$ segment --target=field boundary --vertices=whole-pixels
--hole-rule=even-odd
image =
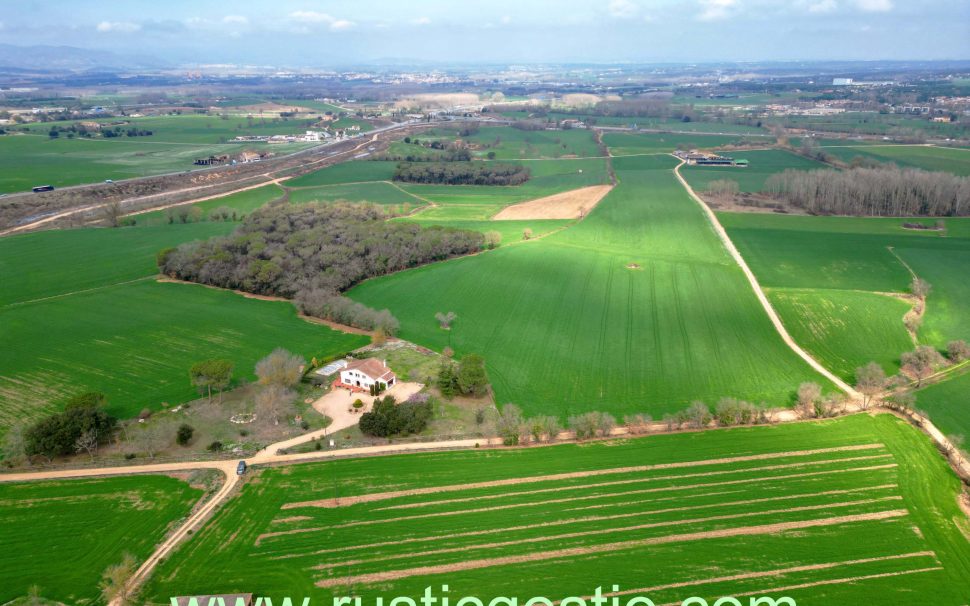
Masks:
[[[787,330],[755,276],[719,221],[713,211],[696,193],[680,173],[680,168],[685,164],[684,160],[677,158],[681,161],[673,170],[676,177],[692,199],[701,207],[722,243],[743,271],[763,308],[782,339],[792,350],[815,370],[844,392],[853,398],[859,398],[860,394],[856,390],[825,367],[796,343]]]

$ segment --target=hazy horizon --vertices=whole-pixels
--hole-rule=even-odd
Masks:
[[[459,5],[441,0],[424,0],[407,4],[385,0],[367,2],[280,0],[269,5],[252,0],[200,5],[186,0],[174,0],[161,4],[58,0],[43,2],[35,0],[8,7],[0,18],[0,43],[19,45],[61,45],[152,57],[179,64],[240,63],[262,65],[321,66],[396,61],[471,63],[605,63],[799,61],[901,61],[962,60],[970,57],[970,1],[953,5],[942,0],[906,4],[897,0],[794,0],[785,3],[760,0],[654,0],[560,1],[554,13],[543,3],[500,0]]]

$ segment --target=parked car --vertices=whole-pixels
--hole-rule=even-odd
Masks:
[[[44,185],[40,186],[36,186],[31,189],[35,193],[53,191],[55,188],[51,185]]]
[[[238,475],[242,475],[246,472],[247,468],[247,464],[244,460],[240,460],[238,463],[236,471]]]

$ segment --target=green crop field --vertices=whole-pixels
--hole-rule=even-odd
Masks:
[[[569,225],[570,220],[490,221],[492,217],[508,205],[574,189],[608,182],[606,159],[595,158],[575,159],[540,158],[509,160],[529,166],[531,179],[519,186],[464,186],[415,184],[391,181],[397,163],[390,161],[356,161],[334,165],[286,182],[291,202],[298,203],[314,200],[328,201],[332,200],[365,201],[383,205],[408,205],[411,209],[421,206],[425,207],[418,212],[397,220],[411,221],[428,226],[437,225],[500,233],[505,244],[522,240],[524,229],[531,229],[535,237]],[[522,131],[513,129],[485,128],[477,136],[491,140]],[[456,135],[450,131],[438,129],[430,132],[435,140],[452,141]],[[538,142],[534,151],[542,152]]]
[[[37,586],[42,597],[66,604],[82,605],[103,603],[98,586],[104,569],[121,562],[124,554],[129,552],[139,562],[144,561],[174,523],[187,515],[203,491],[168,476],[139,476],[88,480],[74,480],[8,484],[0,482],[0,602],[4,603],[27,594],[31,586]]]
[[[758,150],[756,151],[729,151],[724,154],[737,159],[747,159],[749,163],[748,167],[725,166],[685,166],[680,170],[683,176],[697,192],[703,192],[711,181],[722,179],[737,181],[741,192],[758,192],[763,190],[766,179],[774,174],[782,172],[787,169],[808,170],[827,168],[825,164],[806,158],[784,150]]]
[[[289,202],[297,204],[315,201],[330,202],[340,200],[352,202],[366,202],[382,205],[396,205],[407,204],[412,207],[421,206],[426,203],[391,182],[372,182],[368,183],[341,184],[302,188],[289,188]]]
[[[650,412],[657,415],[684,407],[692,398],[713,401],[727,395],[784,405],[798,383],[819,378],[781,342],[740,271],[718,241],[698,205],[689,198],[672,174],[674,158],[660,156],[614,159],[620,183],[581,223],[541,240],[371,280],[350,291],[350,296],[367,304],[387,307],[400,319],[402,337],[439,350],[450,345],[459,355],[471,352],[484,354],[498,403],[516,402],[530,414],[542,412],[561,416],[597,408],[615,413]],[[454,311],[459,316],[451,331],[440,330],[433,316],[438,312]]]
[[[970,150],[964,149],[931,146],[893,145],[839,146],[826,146],[823,150],[845,162],[850,162],[857,157],[888,163],[894,163],[902,167],[910,167],[933,171],[942,171],[964,176],[970,175]]]
[[[612,154],[618,156],[644,154],[652,154],[669,153],[679,149],[702,149],[706,150],[717,149],[724,146],[745,142],[766,146],[774,144],[774,137],[745,137],[741,135],[717,135],[674,133],[608,133],[603,136],[604,142],[608,145]],[[751,152],[732,151],[741,158],[743,153]]]
[[[970,548],[964,535],[968,523],[956,504],[961,484],[924,435],[895,417],[860,415],[837,420],[537,448],[434,453],[345,460],[260,470],[244,486],[240,496],[216,514],[211,522],[158,568],[143,594],[153,604],[165,604],[169,596],[249,591],[276,601],[287,595],[329,603],[333,595],[418,597],[430,585],[439,597],[444,584],[451,597],[475,595],[487,602],[494,596],[563,598],[590,595],[598,585],[608,592],[613,584],[664,605],[693,596],[789,595],[801,606],[860,603],[956,606],[964,604],[970,588]]]
[[[237,135],[301,134],[311,123],[303,120],[248,119],[244,117],[221,118],[217,116],[197,115],[125,118],[122,129],[134,128],[153,131],[152,136],[81,139],[69,139],[64,133],[58,139],[50,139],[46,134],[55,125],[69,127],[77,122],[71,121],[25,125],[29,134],[0,135],[0,164],[5,168],[0,177],[0,193],[29,190],[33,186],[49,184],[59,187],[102,181],[106,179],[116,180],[197,169],[193,160],[215,154],[236,154],[246,149],[267,145],[260,143],[227,143]],[[274,147],[276,153],[291,153],[314,145],[306,143],[293,143]],[[104,124],[123,120],[113,118],[93,120]]]
[[[176,403],[195,397],[187,377],[187,368],[197,360],[223,356],[235,361],[238,378],[251,378],[254,363],[279,345],[305,356],[330,356],[364,345],[366,338],[342,333],[299,319],[290,303],[260,301],[194,285],[155,283],[155,255],[160,248],[231,232],[234,223],[202,222],[197,223],[109,229],[87,229],[39,232],[0,239],[0,272],[4,277],[0,313],[0,428],[56,409],[66,397],[89,389],[106,392],[112,414],[131,417],[145,407],[156,409],[164,402]]]
[[[901,114],[879,114],[871,112],[846,112],[839,114],[820,116],[786,116],[783,123],[788,127],[840,133],[851,133],[885,135],[892,135],[898,129],[920,132],[929,136],[944,138],[965,138],[968,129],[965,123],[934,123],[927,118]]]
[[[898,371],[900,353],[912,349],[914,345],[902,321],[903,317],[912,307],[909,303],[898,298],[869,292],[845,290],[772,288],[767,291],[772,304],[783,319],[792,337],[803,347],[830,370],[850,383],[854,380],[855,369],[867,361],[877,361],[889,375]]]
[[[594,140],[592,131],[581,129],[554,131],[527,131],[508,127],[480,128],[477,133],[462,138],[474,148],[478,146],[488,146],[478,150],[483,154],[493,150],[498,160],[517,159],[558,158],[571,156],[582,157],[596,157],[602,155]]]
[[[959,376],[955,376],[944,381],[924,388],[917,392],[917,408],[927,412],[936,426],[946,435],[955,436],[963,436],[964,440],[963,450],[967,451],[970,446],[966,441],[970,438],[970,374],[965,368]]]
[[[763,286],[769,288],[787,326],[807,340],[800,343],[821,357],[823,363],[846,372],[873,359],[894,370],[901,350],[878,353],[879,347],[910,347],[901,334],[901,307],[880,294],[861,300],[858,291],[873,293],[907,293],[911,275],[900,259],[904,260],[919,276],[929,281],[933,288],[928,298],[924,323],[918,334],[920,342],[943,348],[949,340],[970,338],[970,325],[965,321],[970,313],[970,285],[965,278],[970,268],[970,219],[948,218],[945,238],[935,231],[903,230],[905,219],[791,216],[745,213],[719,213],[720,219]],[[819,314],[825,309],[842,309],[846,315],[841,320],[832,317],[827,329],[813,330],[801,313],[812,308]],[[782,301],[780,289],[800,289],[796,301]],[[845,330],[837,328],[840,322],[846,322]]]
[[[237,217],[241,217],[257,209],[271,201],[281,198],[285,192],[282,188],[274,184],[270,184],[265,186],[228,195],[197,203],[193,205],[201,210],[205,219],[212,210],[224,207],[231,208],[238,213]],[[169,210],[159,210],[133,216],[137,225],[156,225],[169,223]]]
[[[679,119],[635,116],[602,116],[583,113],[568,113],[551,111],[537,116],[542,119],[552,118],[557,121],[568,119],[577,119],[596,126],[613,126],[636,127],[642,129],[697,132],[701,133],[766,134],[765,130],[756,126],[704,120],[685,122]],[[536,117],[537,113],[523,110],[501,112],[502,116],[509,118],[521,120]]]

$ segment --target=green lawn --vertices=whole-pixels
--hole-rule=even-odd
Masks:
[[[836,420],[525,449],[459,451],[344,460],[259,470],[244,486],[240,495],[156,571],[143,593],[152,605],[167,603],[169,596],[219,592],[250,592],[276,600],[288,595],[329,603],[332,596],[353,594],[369,602],[379,595],[418,597],[430,585],[439,597],[441,584],[449,585],[449,597],[475,595],[486,603],[495,596],[564,598],[591,595],[595,587],[618,585],[663,605],[696,595],[709,599],[750,593],[792,596],[800,606],[861,603],[960,606],[970,591],[970,548],[964,535],[969,525],[957,505],[960,483],[923,434],[890,415],[860,415]]]
[[[862,147],[848,146],[825,147],[824,151],[846,162],[850,162],[856,157],[887,163],[894,163],[902,167],[910,167],[933,171],[941,171],[963,176],[970,176],[970,150],[930,146],[894,145],[867,145]]]
[[[713,401],[727,395],[784,405],[798,383],[819,378],[784,345],[774,331],[741,272],[721,246],[702,213],[672,176],[672,157],[641,157],[614,160],[620,183],[585,220],[571,228],[541,240],[371,280],[350,291],[350,296],[369,305],[389,308],[401,320],[402,337],[439,350],[450,345],[459,355],[475,351],[485,356],[497,401],[521,404],[528,413],[568,414],[597,408],[615,413],[648,412],[657,415],[681,408],[694,399]],[[459,318],[450,332],[439,329],[433,315],[440,311],[455,311]]]
[[[750,164],[746,167],[722,166],[684,166],[680,172],[696,191],[703,192],[711,181],[725,179],[737,181],[741,192],[758,192],[763,190],[766,179],[787,169],[808,170],[827,168],[824,164],[814,161],[784,150],[760,150],[756,151],[728,151],[724,154],[737,159],[747,159]]]
[[[41,597],[72,605],[103,604],[98,586],[105,569],[120,562],[127,551],[140,563],[145,560],[175,522],[187,515],[203,491],[168,476],[138,476],[88,480],[72,480],[9,484],[0,482],[0,602],[4,603],[27,594],[31,586],[39,587]]]

